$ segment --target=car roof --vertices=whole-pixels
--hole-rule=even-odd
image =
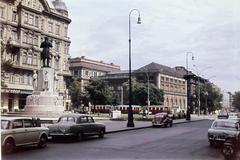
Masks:
[[[76,118],[84,116],[88,116],[90,115],[76,113],[67,113],[60,116],[61,117],[75,117]]]
[[[169,113],[162,112],[160,113],[155,114],[157,115],[167,115]]]
[[[216,119],[214,122],[220,121],[219,122],[221,121],[222,122],[231,122],[235,123],[240,121],[236,119]]]
[[[11,120],[9,121],[20,119],[32,119],[32,117],[13,117],[5,116],[1,116],[1,120]]]

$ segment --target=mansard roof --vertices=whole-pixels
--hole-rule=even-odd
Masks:
[[[183,75],[182,75],[173,68],[163,65],[153,62],[136,70],[135,72],[155,72],[171,76],[181,78],[183,78]]]

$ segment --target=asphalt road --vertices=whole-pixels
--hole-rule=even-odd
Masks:
[[[61,160],[76,159],[80,160],[95,159],[145,159],[143,160],[154,159],[193,160],[219,160],[224,159],[219,148],[211,148],[208,143],[207,136],[207,131],[212,121],[207,121],[203,121],[181,124],[175,125],[171,128],[150,128],[138,130],[108,134],[102,139],[98,139],[97,137],[89,138],[81,142],[65,141],[50,142],[47,148],[41,149],[33,146],[29,147],[19,148],[13,153],[8,155],[3,155],[2,159],[5,160],[55,160]]]

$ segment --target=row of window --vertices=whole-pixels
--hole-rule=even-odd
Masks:
[[[20,74],[22,75],[10,73],[9,76],[9,83],[14,84],[30,85],[32,85],[33,78],[32,75]]]
[[[167,97],[165,100],[166,106],[171,106],[169,105],[174,106],[174,105],[177,106],[181,106],[179,107],[185,106],[185,101],[183,98],[183,102],[180,98],[179,102],[176,98],[175,100],[171,99],[169,100]]]
[[[102,74],[102,72],[92,71],[87,70],[83,70],[83,75],[86,76],[95,77],[103,75]],[[74,69],[73,74],[75,77],[79,77],[80,75],[80,70],[75,70]]]
[[[24,3],[24,4],[31,8],[40,9],[41,7],[41,5],[37,3],[37,0],[26,0],[22,2]]]
[[[25,12],[24,15],[24,24],[27,24],[32,26],[39,27],[39,16],[37,16],[33,14]]]
[[[37,54],[27,53],[25,53],[27,52],[23,53],[22,58],[22,63],[24,64],[33,65],[37,66]]]
[[[161,81],[167,81],[181,84],[185,84],[185,81],[178,80],[166,77],[161,77]]]
[[[23,37],[23,43],[32,45],[37,46],[38,46],[38,35],[35,35],[31,33],[24,32]]]
[[[59,25],[61,24],[57,24],[53,25],[55,24],[51,21],[48,21],[48,33],[52,33],[53,35],[53,33],[59,36],[62,30],[61,26]],[[63,29],[63,33],[64,35],[62,36],[67,37],[68,28],[66,25]],[[44,23],[44,21],[41,22]],[[42,25],[43,27],[43,24]]]

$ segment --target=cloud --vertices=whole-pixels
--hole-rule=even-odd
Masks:
[[[103,0],[72,0],[66,2],[72,21],[69,28],[69,33],[72,42],[70,52],[72,57],[84,55],[89,58],[100,60],[108,63],[112,62],[121,66],[122,69],[128,69],[128,16],[130,9],[137,8],[141,11],[142,25],[136,25],[137,13],[131,14],[132,44],[132,62],[133,70],[149,63],[154,62],[174,67],[180,65],[186,66],[186,52],[192,51],[195,56],[195,60],[188,63],[197,65],[201,69],[211,65],[213,69],[209,69],[203,73],[206,77],[217,76],[212,81],[224,89],[233,91],[240,90],[238,74],[238,70],[240,70],[240,26],[240,20],[238,16],[240,12],[238,0],[234,0],[230,1],[226,0],[180,0],[176,1],[162,0]]]

